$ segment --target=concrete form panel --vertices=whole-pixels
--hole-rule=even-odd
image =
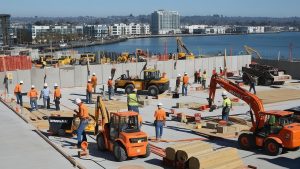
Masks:
[[[73,67],[68,67],[66,68],[61,68],[59,69],[60,81],[60,85],[63,89],[64,88],[74,87],[75,82],[74,78],[75,80],[75,68]]]
[[[50,88],[51,90],[54,86],[54,83],[57,83],[58,85],[60,84],[59,69],[60,68],[46,68],[45,71],[46,76],[47,74],[46,81],[48,84],[48,85]]]
[[[30,87],[31,79],[31,71],[29,70],[19,70],[15,71],[17,75],[15,78],[15,84],[19,82],[21,80],[23,80],[24,81],[23,88],[24,91],[29,91],[29,90],[31,86]]]
[[[86,70],[83,70],[82,66],[75,66],[74,69],[75,77],[74,82],[74,86],[77,87],[81,87],[85,85],[85,83],[84,83],[86,80]]]
[[[44,83],[45,69],[32,68],[31,71],[31,85],[35,85],[36,89],[39,90],[43,88]]]

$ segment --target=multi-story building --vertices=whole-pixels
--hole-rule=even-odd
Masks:
[[[12,44],[12,40],[10,36],[11,36],[10,21],[10,15],[6,14],[0,14],[0,46],[4,45],[2,46],[10,45]]]
[[[121,24],[115,24],[109,27],[111,37],[112,36],[119,36],[130,35],[129,26],[123,23],[119,23]]]
[[[109,34],[109,27],[106,25],[94,25],[94,32],[95,30],[94,35],[94,37],[97,38],[104,38],[108,36]]]
[[[151,30],[152,34],[175,34],[180,33],[180,16],[178,12],[176,11],[171,11],[159,10],[154,12],[153,12],[151,16]]]

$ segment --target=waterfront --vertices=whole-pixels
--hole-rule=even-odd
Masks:
[[[293,58],[300,59],[300,32],[284,32],[280,33],[260,34],[234,35],[205,36],[191,36],[181,37],[186,47],[196,55],[215,55],[221,52],[223,53],[226,47],[228,56],[230,53],[234,55],[239,54],[244,51],[243,46],[247,45],[254,48],[261,53],[264,58],[273,59],[277,59],[279,54],[281,59],[285,59],[289,58],[290,44],[292,44],[292,50]],[[147,49],[153,53],[164,53],[165,49],[165,46],[167,46],[167,52],[172,53],[176,52],[176,37],[157,37],[155,38],[150,38],[130,39],[124,42],[117,43],[113,44],[92,46],[84,48],[76,48],[81,52],[96,52],[102,50],[120,52],[126,51],[131,52],[135,51],[137,48],[140,49],[147,50]]]

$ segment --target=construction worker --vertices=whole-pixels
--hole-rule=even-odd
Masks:
[[[55,83],[54,86],[54,99],[56,112],[57,111],[61,110],[60,109],[60,102],[61,96],[62,98],[61,92],[59,88],[57,83]]]
[[[50,89],[48,87],[47,83],[44,83],[44,87],[41,91],[40,99],[41,98],[43,98],[43,105],[45,109],[48,108],[46,109],[50,109]]]
[[[139,129],[141,129],[142,125],[142,121],[143,121],[141,114],[140,115],[139,113],[138,118]]]
[[[197,83],[197,76],[198,72],[197,69],[194,73],[194,83]]]
[[[214,67],[214,69],[212,71],[212,75],[213,75],[217,74],[216,67]]]
[[[231,101],[227,96],[227,92],[225,91],[222,92],[223,101],[222,108],[223,106],[222,113],[222,120],[226,120],[224,121],[228,122],[229,113],[231,108],[232,108],[232,104]]]
[[[187,89],[189,82],[189,78],[187,73],[185,71],[183,78],[182,93],[183,96],[187,96]]]
[[[37,101],[38,97],[38,93],[37,90],[36,90],[34,85],[32,85],[30,90],[27,94],[27,95],[30,99],[31,111],[39,109],[38,108]]]
[[[81,99],[77,98],[78,99],[75,99],[76,104],[78,107],[78,112],[77,110],[73,110],[77,113],[76,117],[79,117],[80,121],[79,127],[77,129],[77,148],[81,148],[81,144],[83,141],[87,141],[87,139],[85,129],[88,124],[89,114],[88,115],[88,110],[87,106],[82,103]]]
[[[91,82],[91,79],[89,79],[86,87],[86,102],[87,104],[91,104],[92,100],[92,96],[93,86]]]
[[[112,100],[111,96],[113,95],[113,81],[110,75],[109,78],[109,79],[107,83],[108,87],[109,100]]]
[[[162,103],[158,103],[157,105],[158,109],[156,110],[154,115],[155,121],[154,120],[156,135],[156,140],[160,141],[159,140],[161,139],[163,132],[163,126],[165,126],[166,118],[166,113],[162,108],[163,103],[162,105]]]
[[[137,90],[135,87],[131,93],[127,95],[127,99],[128,111],[133,111],[139,113],[139,111],[138,104],[139,106],[138,99]]]
[[[23,106],[22,97],[22,88],[23,82],[22,79],[19,83],[19,84],[16,85],[14,90],[14,94],[15,94],[17,100],[17,104],[20,104],[20,106]]]
[[[206,71],[205,69],[202,75],[202,79],[201,77],[202,83],[201,81],[203,89],[206,89],[206,82],[207,76]]]
[[[201,69],[199,69],[199,71],[197,73],[197,83],[200,84],[201,84]]]
[[[176,81],[175,92],[176,93],[180,92],[179,91],[181,80],[181,74],[178,74]]]
[[[95,73],[92,74],[91,82],[94,89],[94,93],[96,93],[97,82],[97,78]]]
[[[256,81],[254,77],[250,75],[248,75],[249,79],[249,83],[250,81],[249,85],[250,85],[249,91],[250,93],[253,88],[254,94],[256,94],[256,88],[255,90]]]

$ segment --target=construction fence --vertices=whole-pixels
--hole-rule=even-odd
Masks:
[[[43,69],[37,68],[33,68],[30,70],[20,70],[14,71],[0,72],[0,79],[4,80],[5,75],[8,74],[9,79],[8,82],[9,93],[12,93],[14,86],[21,80],[25,81],[23,87],[24,91],[29,90],[31,85],[35,85],[37,89],[41,89],[43,87],[44,81],[48,83],[49,86],[53,86],[54,82],[58,84],[63,88],[80,87],[86,86],[88,78],[88,70],[87,66],[75,65],[77,66],[71,66],[59,68],[47,68]],[[174,61],[176,60],[160,61],[151,61],[147,63],[147,67],[155,67],[160,70],[161,73],[165,72],[168,78],[176,78],[177,75],[186,72],[192,77],[195,71],[201,69],[201,72],[206,69],[208,77],[210,77],[214,68],[216,68],[218,73],[219,67],[224,68],[224,56],[217,56],[215,57],[203,58],[199,58],[192,60],[182,60]],[[115,79],[119,77],[123,74],[127,74],[128,69],[130,76],[135,77],[142,77],[141,71],[146,63],[144,62],[139,62],[137,63],[104,64],[96,65],[89,65],[90,75],[95,72],[97,76],[99,84],[105,84],[111,74],[111,69],[115,68],[116,70],[114,78]],[[239,72],[243,66],[251,63],[251,55],[240,55],[236,56],[226,56],[226,66],[228,71]],[[5,87],[2,82],[0,85],[0,90],[4,91]]]

